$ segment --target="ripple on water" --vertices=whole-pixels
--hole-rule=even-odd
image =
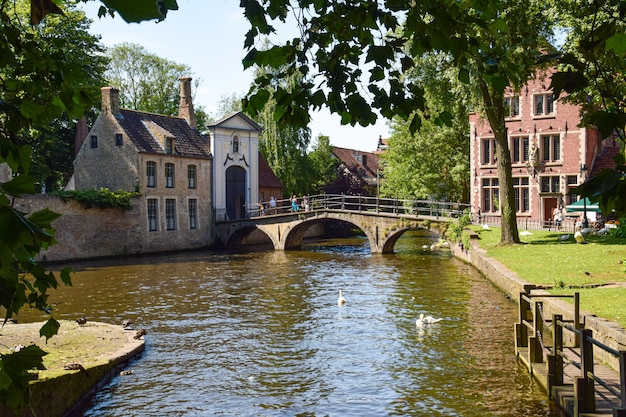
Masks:
[[[544,395],[518,366],[512,350],[511,324],[517,315],[513,306],[474,271],[444,252],[424,251],[421,246],[432,243],[431,237],[420,235],[399,239],[394,255],[370,255],[364,239],[307,244],[304,252],[272,252],[237,254],[182,254],[117,264],[97,263],[76,273],[74,287],[55,292],[51,297],[60,302],[56,314],[58,318],[73,317],[79,312],[94,320],[121,322],[121,316],[148,330],[145,352],[130,365],[134,374],[113,379],[96,397],[84,416],[364,416],[491,416],[530,417],[551,415]],[[438,325],[418,330],[414,323],[420,312],[445,318]],[[338,289],[343,289],[347,302],[343,307],[337,306]]]

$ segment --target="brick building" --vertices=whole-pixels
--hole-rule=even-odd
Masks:
[[[332,147],[332,155],[339,160],[340,164],[339,169],[343,171],[345,176],[355,176],[364,182],[366,194],[372,196],[378,195],[379,175],[379,160],[378,153],[362,151],[337,147]]]
[[[136,215],[137,225],[132,232],[142,234],[143,247],[140,252],[150,252],[207,246],[212,243],[213,218],[212,195],[212,156],[208,138],[198,132],[191,98],[191,78],[181,78],[179,116],[168,116],[120,108],[118,89],[103,86],[101,112],[77,152],[74,164],[73,188],[77,190],[107,188],[111,190],[138,191],[141,195]]]
[[[542,222],[546,225],[553,221],[554,208],[560,209],[567,216],[564,207],[578,199],[568,194],[571,189],[585,181],[599,163],[606,148],[614,147],[614,140],[601,140],[598,129],[580,127],[580,107],[555,98],[549,87],[552,70],[544,70],[517,92],[508,89],[505,94],[505,101],[509,114],[506,120],[509,147],[511,155],[516,211],[519,225],[523,225],[525,221]],[[480,212],[487,218],[498,219],[500,215],[498,202],[499,188],[495,155],[495,139],[487,120],[474,112],[469,118],[470,126],[470,146],[471,206],[474,213]]]

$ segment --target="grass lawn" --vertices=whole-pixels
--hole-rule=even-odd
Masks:
[[[585,237],[587,244],[577,244],[571,233],[569,240],[563,242],[559,239],[564,233],[553,231],[530,231],[532,235],[520,236],[522,244],[502,247],[498,246],[500,239],[500,228],[493,227],[489,230],[484,230],[479,226],[469,227],[478,233],[480,246],[487,251],[488,255],[498,260],[528,282],[551,287],[550,292],[565,294],[580,293],[581,308],[597,315],[619,323],[626,328],[626,239],[589,235]]]

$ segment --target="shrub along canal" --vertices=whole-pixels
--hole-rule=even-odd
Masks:
[[[435,239],[422,231],[409,233],[398,241],[394,255],[370,255],[366,240],[359,238],[306,243],[305,251],[240,253],[200,252],[154,257],[72,264],[74,286],[52,292],[50,302],[55,304],[55,318],[72,319],[84,315],[90,320],[113,323],[128,319],[147,331],[145,352],[129,366],[133,374],[116,377],[93,398],[84,416],[202,416],[225,415],[250,416],[374,416],[397,415],[428,416],[495,416],[522,417],[562,415],[515,357],[512,334],[518,308],[470,266],[452,257],[448,251],[429,248]],[[443,319],[431,327],[417,328],[415,323],[421,312]],[[336,302],[341,288],[347,301],[341,306]]]

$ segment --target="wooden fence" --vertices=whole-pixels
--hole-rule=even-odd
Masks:
[[[566,403],[559,404],[575,417],[588,414],[626,417],[626,351],[618,351],[593,338],[593,331],[582,327],[580,320],[579,305],[579,292],[571,295],[532,294],[529,290],[519,294],[519,320],[515,326],[515,347],[516,353],[528,367],[536,378],[545,385],[552,399],[562,387],[572,387],[573,405],[569,411]],[[554,314],[548,321],[543,312],[543,299],[552,297],[572,298],[574,303],[572,317],[566,321],[562,315]],[[607,366],[594,355],[594,347],[618,358],[619,370],[615,370]]]

